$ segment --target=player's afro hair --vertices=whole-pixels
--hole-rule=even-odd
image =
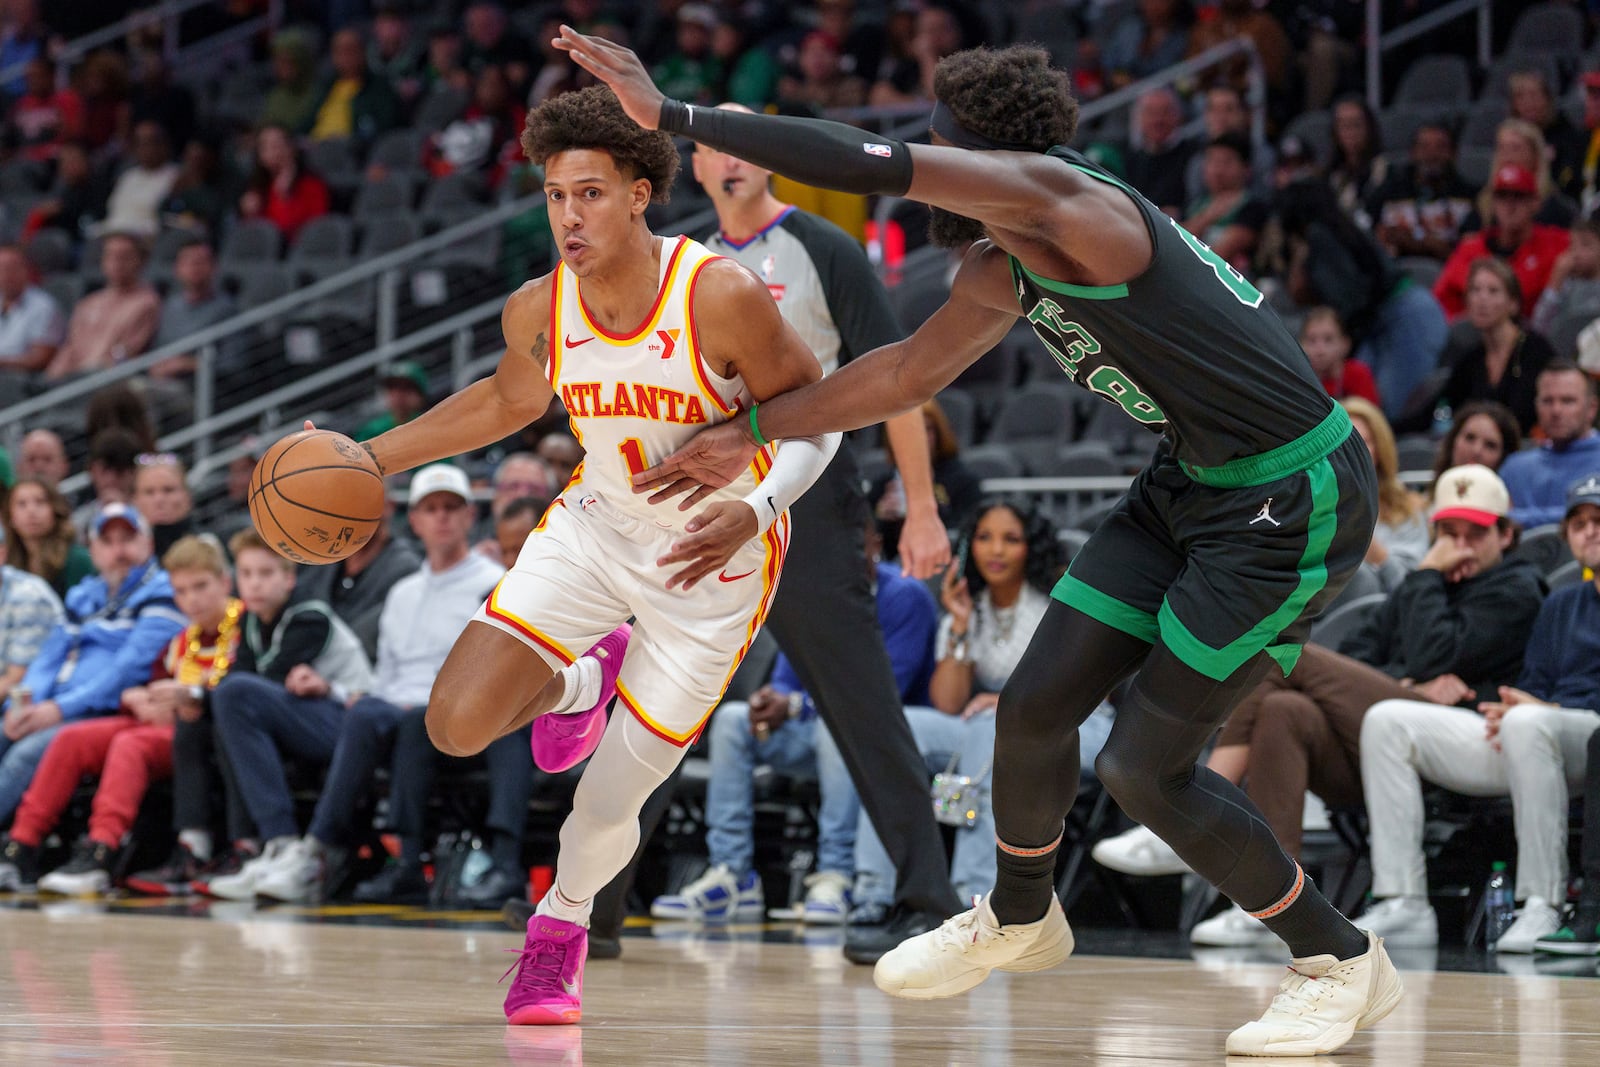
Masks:
[[[569,150],[592,149],[610,153],[619,170],[632,179],[644,178],[651,183],[652,203],[666,204],[681,161],[670,133],[642,128],[626,115],[613,91],[607,86],[595,86],[554,96],[530,112],[520,142],[526,157],[542,167],[550,156]]]
[[[1068,145],[1076,130],[1079,107],[1071,92],[1067,73],[1051,67],[1049,53],[1036,45],[1015,45],[1001,49],[981,47],[953,53],[938,62],[934,79],[935,96],[965,128],[999,142],[1026,145],[1041,153],[1054,145]]]

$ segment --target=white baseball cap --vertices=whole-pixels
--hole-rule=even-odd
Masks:
[[[1460,518],[1485,527],[1494,526],[1498,520],[1507,516],[1511,509],[1510,496],[1502,480],[1492,469],[1480,464],[1469,464],[1448,469],[1441,474],[1435,483],[1432,516],[1434,522],[1449,518]]]
[[[473,500],[470,482],[465,472],[453,465],[440,463],[421,468],[412,478],[408,494],[408,506],[416,506],[427,496],[436,492],[452,493],[470,504]]]

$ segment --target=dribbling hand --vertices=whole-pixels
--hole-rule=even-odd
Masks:
[[[587,36],[563,24],[551,43],[557,49],[568,53],[578,65],[606,84],[614,91],[626,114],[644,129],[652,130],[657,128],[664,95],[656,87],[635,53],[623,46],[599,37]]]
[[[743,501],[721,501],[712,504],[686,524],[686,535],[674,542],[669,552],[657,560],[658,566],[669,567],[682,563],[688,563],[666,581],[666,588],[691,589],[702,579],[723,567],[740,547],[758,534],[759,524],[754,510]]]
[[[687,511],[716,490],[729,484],[747,468],[758,450],[736,423],[730,422],[700,432],[686,444],[655,465],[632,477],[634,493],[653,492],[648,501],[654,505],[684,493],[690,493],[679,505],[679,511]]]

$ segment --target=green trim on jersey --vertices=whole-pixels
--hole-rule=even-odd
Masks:
[[[1053,280],[1035,274],[1013,257],[1011,257],[1012,264],[1038,286],[1047,290],[1071,297],[1094,300],[1111,300],[1125,298],[1129,292],[1127,283],[1107,286],[1087,286]]]
[[[1266,452],[1233,460],[1214,467],[1198,467],[1180,462],[1181,469],[1192,479],[1204,485],[1220,488],[1242,488],[1263,485],[1295,474],[1326,458],[1335,449],[1353,432],[1353,424],[1342,405],[1334,404],[1328,415],[1315,427],[1298,438]]]
[[[1156,616],[1125,603],[1074,577],[1069,573],[1061,578],[1052,590],[1051,597],[1105,624],[1141,640],[1154,644],[1160,634]]]
[[[1299,617],[1312,599],[1327,585],[1326,555],[1337,529],[1338,480],[1331,462],[1325,457],[1305,471],[1310,483],[1312,510],[1308,520],[1306,546],[1297,567],[1299,584],[1278,608],[1243,635],[1221,648],[1212,648],[1187,629],[1164,598],[1157,617],[1162,640],[1189,666],[1218,682],[1228,678],[1256,653],[1265,649],[1287,676],[1292,670],[1303,646],[1299,644],[1274,644],[1272,640]]]

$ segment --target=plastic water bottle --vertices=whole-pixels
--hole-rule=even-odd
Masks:
[[[1511,926],[1515,918],[1514,890],[1508,878],[1505,861],[1495,861],[1492,865],[1492,872],[1485,889],[1485,940],[1486,948],[1493,951],[1505,930]]]
[[[1435,407],[1433,419],[1432,434],[1436,439],[1441,438],[1448,433],[1453,423],[1453,411],[1451,406],[1447,401],[1441,400]]]

